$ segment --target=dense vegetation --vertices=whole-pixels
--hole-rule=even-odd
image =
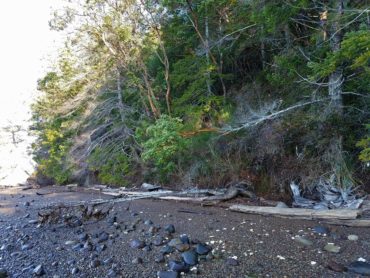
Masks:
[[[236,181],[251,181],[258,191],[285,193],[291,180],[311,189],[321,180],[329,180],[339,187],[352,187],[361,183],[365,186],[369,179],[370,141],[369,127],[370,81],[370,38],[369,1],[324,0],[320,1],[294,0],[279,1],[195,0],[68,0],[64,9],[56,11],[50,25],[52,29],[66,34],[65,46],[51,71],[39,80],[39,89],[43,93],[34,106],[34,130],[38,137],[34,150],[39,175],[48,177],[60,184],[72,182],[87,183],[97,182],[116,185],[130,186],[144,181],[179,186],[223,186]]]

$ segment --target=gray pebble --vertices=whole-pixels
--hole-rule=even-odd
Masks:
[[[37,276],[43,276],[41,275],[45,274],[45,272],[43,267],[40,263],[40,265],[36,266],[33,271],[33,275],[34,274]]]

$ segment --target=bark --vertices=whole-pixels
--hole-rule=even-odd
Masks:
[[[145,65],[142,61],[139,62],[142,72],[143,79],[146,87],[147,93],[147,97],[151,111],[155,118],[159,118],[160,116],[160,112],[156,105],[155,100],[155,95],[152,88],[147,69]]]
[[[338,67],[333,73],[331,73],[329,77],[328,88],[329,97],[331,98],[331,108],[333,113],[341,117],[343,113],[343,106],[342,91],[343,77],[342,68]],[[343,13],[343,0],[336,0],[335,5],[336,13],[331,26],[331,31],[330,44],[331,50],[335,53],[339,51],[341,46],[342,34],[339,24],[340,24],[340,20]]]

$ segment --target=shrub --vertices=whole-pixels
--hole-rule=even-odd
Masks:
[[[170,174],[174,173],[181,161],[183,161],[186,157],[186,151],[188,147],[188,143],[187,139],[183,138],[180,133],[183,128],[183,124],[181,119],[171,117],[167,115],[163,115],[153,124],[148,127],[142,132],[138,131],[137,136],[143,147],[142,158],[144,162],[152,162],[156,168],[156,172],[162,180],[166,180]]]

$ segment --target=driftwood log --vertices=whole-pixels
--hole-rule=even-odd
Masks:
[[[334,220],[332,219],[341,220],[355,220],[360,214],[360,210],[341,209],[331,210],[316,210],[310,209],[288,208],[266,207],[253,206],[237,205],[232,205],[229,210],[236,211],[246,213],[262,215],[271,216],[300,219],[315,220]]]
[[[352,227],[359,227],[370,228],[370,219],[361,219],[349,220],[333,219],[329,219],[325,221],[325,223],[333,225],[338,225]]]

